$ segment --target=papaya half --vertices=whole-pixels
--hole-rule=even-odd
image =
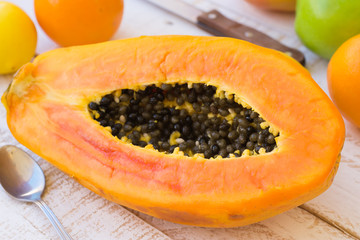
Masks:
[[[150,215],[178,223],[212,227],[234,227],[253,223],[270,217],[295,207],[317,196],[329,187],[337,170],[345,133],[342,117],[331,101],[311,77],[308,71],[291,58],[279,52],[254,45],[244,41],[229,38],[180,36],[154,36],[120,40],[98,44],[57,49],[41,54],[20,69],[1,99],[7,110],[7,123],[12,133],[19,142],[69,175],[91,190],[109,200]]]

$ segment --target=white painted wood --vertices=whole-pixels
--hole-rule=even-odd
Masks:
[[[47,181],[47,186],[44,199],[54,211],[74,239],[167,239],[167,235],[174,239],[310,239],[355,239],[332,225],[334,225],[360,239],[360,130],[347,123],[347,135],[343,153],[343,159],[334,183],[327,192],[300,207],[259,223],[239,228],[227,229],[212,229],[187,226],[171,223],[142,214],[127,209],[103,199],[83,187],[45,161],[32,154],[39,162],[45,173]],[[229,17],[263,31],[287,44],[300,49],[306,53],[308,68],[319,85],[327,92],[326,77],[327,61],[321,59],[301,45],[295,34],[292,26],[294,17],[290,14],[269,13],[257,9],[240,0],[185,0],[205,10],[216,8]],[[162,34],[210,35],[196,27],[149,4],[142,0],[125,0],[124,20],[113,39]],[[10,198],[0,188],[0,239],[57,239],[56,233],[46,218],[35,205],[18,202]],[[7,144],[18,144],[7,128],[5,116],[5,110],[1,104],[0,109],[0,146]],[[42,31],[36,23],[39,36],[38,53],[57,47]],[[33,11],[32,1],[11,0],[20,6],[36,21]],[[0,76],[0,93],[4,91],[11,80],[11,76]]]
[[[291,210],[279,215],[261,222],[246,226],[237,228],[226,229],[194,227],[171,223],[142,214],[137,213],[137,215],[154,226],[173,239],[209,240],[225,240],[229,239],[246,240],[250,239],[263,240],[303,240],[311,239],[324,240],[322,239],[330,240],[353,239],[352,237],[335,228],[313,215],[299,208],[295,208]]]

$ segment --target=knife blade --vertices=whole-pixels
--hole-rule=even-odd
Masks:
[[[254,44],[280,51],[292,57],[303,65],[305,65],[305,56],[301,51],[287,46],[267,35],[255,29],[232,20],[216,10],[205,12],[181,0],[146,0],[150,3],[184,19],[196,25],[202,29],[214,35],[218,36],[231,37],[236,38],[250,42]]]

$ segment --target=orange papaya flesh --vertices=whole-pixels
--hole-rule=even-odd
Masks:
[[[343,121],[335,106],[302,66],[284,54],[239,40],[213,37],[169,36],[154,36],[129,39],[84,46],[58,49],[39,55],[33,62],[22,67],[3,96],[2,101],[7,110],[7,120],[9,128],[18,141],[96,193],[110,200],[153,216],[179,223],[212,227],[233,227],[254,223],[288,210],[317,196],[330,186],[338,166],[345,133]],[[140,86],[163,83],[169,84],[184,83],[204,83],[235,95],[254,110],[279,133],[274,150],[268,153],[237,157],[208,159],[200,156],[185,156],[178,154],[167,154],[152,149],[142,148],[125,142],[113,136],[92,117],[87,107],[90,101],[119,89],[136,89]]]

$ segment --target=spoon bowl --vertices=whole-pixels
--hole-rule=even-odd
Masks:
[[[12,197],[20,201],[33,202],[40,207],[55,228],[61,239],[70,240],[72,238],[68,235],[58,219],[46,204],[41,198],[43,192],[45,187],[45,177],[43,172],[39,165],[25,152],[16,146],[8,145],[0,148],[0,183],[5,191]]]
[[[9,145],[1,148],[0,151],[0,182],[6,192],[12,197],[18,200],[32,202],[40,199],[43,191],[45,187],[45,177],[39,165],[26,153],[18,148],[14,146]]]

